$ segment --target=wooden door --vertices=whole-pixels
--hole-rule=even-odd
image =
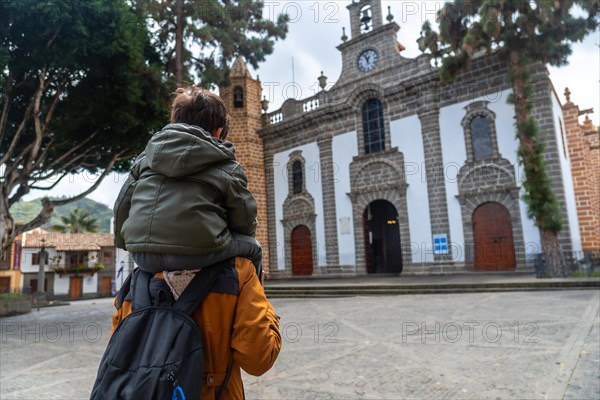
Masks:
[[[76,276],[72,276],[71,278],[70,276],[70,282],[69,297],[72,299],[78,299],[82,297],[83,281],[83,277]]]
[[[101,288],[100,292],[102,296],[110,296],[112,293],[112,280],[110,276],[106,276],[101,278]]]
[[[10,288],[11,278],[9,277],[0,277],[0,293],[8,293],[10,292]]]
[[[398,216],[396,209],[390,202],[383,200],[376,200],[369,205],[364,214],[363,221],[365,228],[365,257],[368,273],[402,273],[402,257]]]
[[[38,289],[38,279],[31,279],[30,281],[31,293],[37,293]],[[48,281],[46,278],[44,281],[44,290],[47,294],[48,290]]]
[[[309,229],[305,225],[300,225],[293,229],[291,236],[292,275],[311,275],[313,272],[313,255],[311,234]]]
[[[487,270],[510,270],[516,267],[512,228],[509,212],[504,206],[498,203],[491,202],[480,205],[473,214],[473,233],[475,245],[475,256],[474,265],[476,269]]]

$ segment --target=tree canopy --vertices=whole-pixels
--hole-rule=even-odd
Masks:
[[[161,127],[166,121],[168,96],[162,84],[160,59],[151,47],[146,26],[124,0],[20,0],[0,2],[0,102],[0,161],[2,168],[0,183],[0,235],[4,248],[18,233],[41,225],[48,220],[54,207],[83,197],[95,189],[110,170],[126,171],[130,160],[143,147],[149,133]],[[90,182],[90,189],[74,198],[56,200],[42,199],[43,208],[34,219],[23,224],[14,224],[8,208],[33,189],[50,189],[69,173],[85,171],[102,174],[96,182]]]
[[[139,15],[147,19],[152,33],[153,44],[158,49],[167,74],[178,83],[191,82],[206,86],[214,84],[219,86],[228,85],[229,68],[234,58],[242,55],[254,68],[258,68],[258,63],[265,60],[266,55],[272,54],[275,40],[286,38],[288,15],[280,15],[273,22],[269,17],[263,18],[264,2],[251,0],[135,0],[135,7]]]
[[[421,51],[430,53],[437,59],[443,59],[439,74],[444,82],[452,79],[469,65],[473,57],[481,50],[494,55],[507,65],[509,72],[508,78],[514,91],[508,99],[515,107],[517,137],[520,143],[518,155],[525,172],[523,186],[525,190],[524,199],[528,206],[528,213],[540,230],[543,251],[547,259],[549,275],[564,275],[564,267],[557,235],[563,224],[559,206],[544,161],[544,139],[539,135],[537,122],[531,113],[533,106],[531,101],[532,93],[528,66],[537,62],[558,66],[566,64],[571,53],[571,44],[580,40],[598,27],[599,1],[595,0],[469,0],[455,0],[446,4],[438,13],[439,33],[434,31],[428,22],[424,23],[418,43]],[[576,16],[574,6],[583,11]]]

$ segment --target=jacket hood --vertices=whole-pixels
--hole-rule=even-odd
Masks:
[[[214,137],[200,127],[179,123],[166,125],[163,129],[152,136],[146,146],[145,152],[149,167],[153,170],[167,177],[178,177],[187,176],[198,172],[210,165],[217,163],[235,159],[235,150],[233,144]]]

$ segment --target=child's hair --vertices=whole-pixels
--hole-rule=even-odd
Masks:
[[[229,118],[226,106],[220,98],[211,92],[195,86],[177,88],[171,107],[171,123],[183,123],[198,126],[206,130],[210,134],[219,128],[223,128],[220,138],[225,139],[228,133]]]

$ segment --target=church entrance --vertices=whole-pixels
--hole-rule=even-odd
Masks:
[[[292,275],[311,275],[313,272],[313,260],[312,239],[310,230],[305,225],[299,225],[291,232],[291,248],[292,270]]]
[[[400,273],[402,270],[402,257],[398,219],[398,213],[396,209],[390,202],[383,200],[377,200],[368,205],[363,215],[365,246],[365,255],[367,270],[368,273]]]
[[[474,211],[472,220],[473,222],[474,251],[475,255],[474,260],[474,265],[475,269],[488,270],[510,270],[516,267],[512,228],[509,211],[503,205],[493,202],[489,202],[481,205]]]

